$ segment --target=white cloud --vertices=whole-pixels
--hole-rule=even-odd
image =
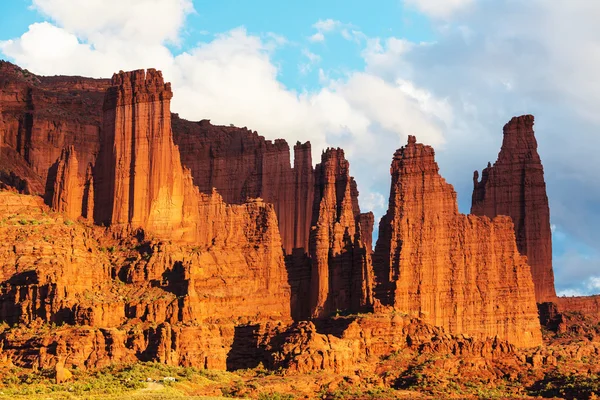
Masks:
[[[347,24],[337,20],[329,19],[324,20],[318,20],[312,27],[318,31],[316,33],[309,37],[309,41],[314,42],[321,42],[325,41],[325,34],[338,33],[345,39],[349,41],[353,41],[360,44],[361,40],[366,39],[366,35],[362,32],[353,28],[352,24]]]
[[[384,214],[387,208],[386,199],[384,195],[378,192],[371,192],[363,196],[362,203],[363,208],[367,211],[374,211],[378,214]]]
[[[318,32],[309,37],[309,40],[312,42],[323,42],[325,39],[324,33]]]
[[[74,2],[70,0],[33,0],[33,7],[54,20],[59,26],[85,40],[91,40],[98,44],[110,37],[130,38],[134,40],[149,43],[161,43],[166,40],[176,42],[181,28],[187,15],[194,11],[192,0],[90,0]]]
[[[330,32],[336,29],[341,26],[343,24],[339,21],[331,19],[328,19],[324,20],[319,20],[312,26],[320,32]]]
[[[579,283],[578,287],[564,289],[557,291],[557,295],[560,296],[570,297],[573,296],[586,296],[600,293],[600,276],[591,276],[584,280]]]
[[[299,64],[299,69],[301,73],[302,74],[306,74],[311,71],[312,71],[313,66],[317,64],[321,61],[321,57],[307,49],[303,49],[302,53],[308,60],[308,62]]]
[[[404,0],[407,4],[416,8],[423,13],[434,18],[443,19],[447,19],[456,12],[461,11],[470,6],[476,1],[474,0]]]
[[[80,42],[75,35],[63,29],[46,22],[32,24],[27,32],[17,39],[4,41],[0,41],[0,51],[11,58],[22,67],[27,68],[36,73],[44,75],[66,74],[79,75],[86,75],[94,77],[110,77],[114,71],[154,67],[167,71],[171,69],[172,59],[170,51],[161,44],[141,44],[135,41],[130,42],[115,38],[106,41],[104,46],[98,46]]]

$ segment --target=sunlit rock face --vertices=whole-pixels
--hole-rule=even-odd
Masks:
[[[439,175],[433,148],[416,142],[415,137],[409,136],[408,144],[395,152],[391,167],[392,179],[388,212],[382,219],[374,259],[376,275],[380,286],[377,294],[383,304],[392,306],[399,311],[419,316],[431,324],[445,327],[452,333],[464,333],[480,337],[498,336],[520,346],[535,346],[541,344],[541,335],[530,268],[516,246],[512,222],[509,217],[490,218],[459,214],[454,188]]]
[[[504,136],[502,146],[496,162],[483,170],[480,182],[478,171],[474,172],[474,186],[471,213],[477,215],[485,215],[492,218],[498,215],[506,215],[511,217],[513,221],[518,250],[523,255],[527,256],[527,262],[531,266],[537,303],[555,301],[556,297],[552,264],[552,244],[549,209],[543,170],[533,129],[534,118],[531,114],[512,118],[504,127]]]

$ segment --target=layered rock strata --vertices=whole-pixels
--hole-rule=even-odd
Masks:
[[[109,200],[96,205],[93,218],[99,224],[128,228],[143,228],[164,237],[194,240],[198,213],[198,193],[193,186],[190,174],[182,168],[178,151],[172,140],[170,102],[172,95],[169,83],[165,84],[159,71],[149,69],[117,74],[113,77],[112,85],[107,91],[104,104],[104,130],[103,141],[96,169],[96,197]]]
[[[552,244],[549,209],[543,170],[533,129],[534,118],[531,114],[512,118],[504,127],[503,143],[496,162],[483,170],[479,181],[479,174],[475,170],[471,214],[484,215],[492,218],[498,215],[506,215],[512,218],[519,252],[527,257],[527,262],[531,266],[537,303],[552,301],[556,298],[552,265]]]
[[[575,312],[582,313],[587,316],[600,320],[600,295],[593,295],[591,296],[558,297],[556,301],[560,312]]]
[[[191,174],[181,166],[178,150],[172,139],[169,104],[172,94],[159,72],[148,70],[116,74],[106,95],[104,140],[99,159],[92,176],[89,167],[85,181],[78,174],[78,154],[72,146],[64,150],[56,166],[51,201],[54,208],[70,218],[89,215],[123,238],[136,234],[146,241],[158,241],[140,260],[140,253],[132,259],[116,259],[111,274],[106,274],[104,281],[109,286],[114,284],[114,278],[129,285],[127,290],[136,293],[132,301],[108,300],[100,307],[69,308],[62,317],[46,311],[44,320],[72,323],[76,321],[108,328],[102,315],[108,309],[112,315],[156,322],[201,322],[207,319],[272,318],[286,320],[290,319],[290,291],[274,207],[259,199],[249,200],[240,205],[226,205],[216,191],[202,195],[193,184]],[[71,275],[84,275],[80,270],[100,262],[89,261],[57,271],[40,269],[36,274],[34,282],[69,280]],[[49,303],[72,299],[67,290],[51,291],[44,289]],[[6,274],[11,270],[11,262],[28,264],[26,255],[7,256]],[[86,283],[90,289],[103,282],[99,277]],[[137,301],[144,292],[157,301]],[[31,259],[32,265],[46,265],[42,261]],[[12,302],[17,304],[21,301],[17,295]],[[174,242],[170,247],[160,241]]]
[[[392,180],[388,211],[381,221],[375,254],[375,268],[380,288],[378,295],[384,304],[392,305],[398,311],[419,316],[431,324],[444,327],[453,333],[463,333],[482,338],[496,336],[519,346],[535,346],[542,343],[530,267],[526,263],[526,258],[520,255],[516,247],[512,222],[509,217],[490,218],[459,214],[455,190],[439,175],[433,148],[416,143],[415,136],[409,136],[408,144],[395,152],[391,167]]]
[[[369,218],[362,215],[358,205],[358,193],[354,180],[349,173],[349,162],[345,159],[343,150],[339,149],[329,149],[322,154],[322,161],[315,168],[315,196],[310,241],[310,253],[312,261],[310,296],[311,314],[313,318],[326,317],[339,310],[356,311],[367,309],[373,305],[372,289],[373,283],[373,275],[370,250],[366,243],[370,242],[371,229]],[[368,241],[363,241],[364,234],[361,228],[365,228]]]

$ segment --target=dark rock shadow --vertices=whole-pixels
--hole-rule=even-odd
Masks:
[[[231,348],[227,355],[226,366],[228,371],[232,371],[240,369],[256,368],[260,363],[267,364],[269,354],[264,347],[259,344],[259,324],[254,325],[241,325],[235,327],[234,338]]]
[[[309,318],[310,312],[310,290],[311,268],[311,260],[306,252],[304,248],[295,248],[291,254],[285,256],[285,264],[288,277],[288,281],[291,291],[291,298],[290,305],[292,318],[296,321],[305,320]]]

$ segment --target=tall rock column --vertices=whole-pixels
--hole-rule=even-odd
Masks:
[[[315,199],[313,205],[313,223],[310,236],[310,254],[312,259],[311,286],[311,317],[316,318],[325,317],[338,310],[357,311],[362,308],[373,306],[372,287],[373,278],[370,254],[362,239],[361,234],[356,186],[353,179],[349,174],[349,164],[342,149],[329,149],[323,153],[321,163],[315,168]]]
[[[496,162],[483,170],[481,180],[475,170],[471,214],[491,216],[506,215],[513,219],[517,244],[520,253],[527,256],[527,260],[532,269],[537,303],[556,300],[552,264],[552,242],[550,224],[550,216],[543,169],[539,154],[533,128],[534,118],[531,114],[513,118],[503,128],[504,135],[502,146]]]
[[[399,311],[420,317],[432,324],[445,327],[452,333],[464,333],[481,338],[498,336],[520,346],[535,346],[541,344],[541,335],[530,268],[517,250],[512,223],[509,217],[497,217],[492,220],[486,217],[459,214],[454,189],[439,175],[433,148],[416,143],[415,136],[409,136],[408,144],[395,152],[391,167],[392,179],[388,212],[381,220],[374,261],[379,288],[377,294],[383,303],[392,306]]]
[[[164,82],[160,71],[150,69],[116,74],[112,77],[112,85],[107,91],[104,104],[104,138],[97,166],[97,184],[99,195],[97,199],[108,199],[105,204],[96,202],[95,221],[109,225],[126,228],[142,227],[161,235],[183,236],[183,224],[193,224],[194,218],[185,218],[188,214],[194,216],[198,211],[198,202],[189,172],[183,170],[177,148],[172,141],[170,103],[172,96],[170,84]]]

